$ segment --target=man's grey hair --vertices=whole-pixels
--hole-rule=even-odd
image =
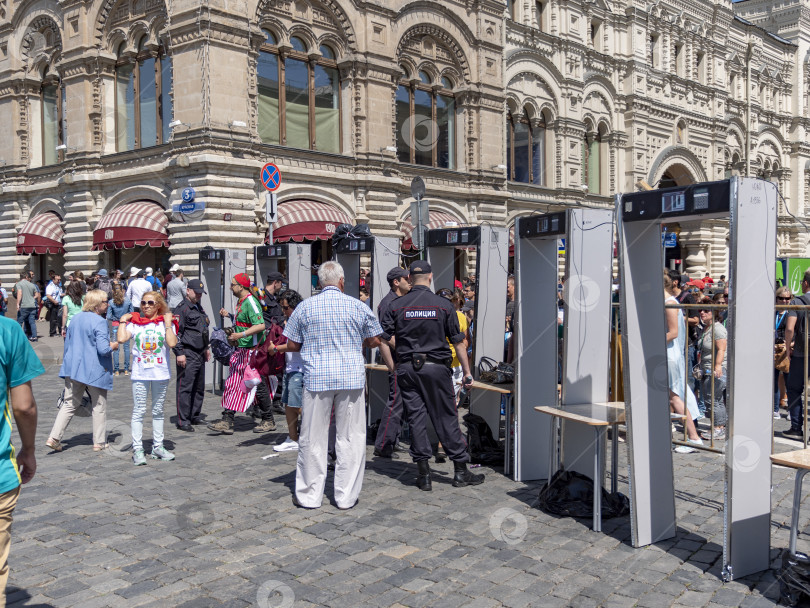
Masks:
[[[322,287],[331,286],[337,286],[340,280],[344,278],[344,269],[337,261],[328,261],[321,264],[318,270],[318,275],[319,281]]]

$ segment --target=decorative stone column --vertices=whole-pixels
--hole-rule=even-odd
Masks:
[[[682,221],[681,226],[680,239],[685,272],[692,278],[702,278],[708,269],[708,253],[709,241],[711,238],[711,232],[709,228],[703,226],[699,223],[683,223]]]

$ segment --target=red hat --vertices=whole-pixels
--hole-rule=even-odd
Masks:
[[[694,286],[701,290],[705,289],[705,284],[702,280],[698,279],[694,279],[685,284],[687,285],[685,286]]]
[[[236,275],[235,274],[234,279],[238,284],[247,289],[250,288],[250,280],[248,276],[244,273],[240,273]]]

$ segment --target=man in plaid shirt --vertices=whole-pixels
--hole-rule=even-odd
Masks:
[[[324,291],[300,303],[287,322],[284,334],[288,339],[287,350],[301,352],[304,370],[303,385],[304,389],[294,503],[303,508],[319,508],[322,502],[327,470],[327,453],[330,419],[333,406],[335,411],[337,438],[334,486],[335,501],[339,509],[349,509],[356,505],[362,485],[366,452],[365,367],[362,351],[363,345],[373,348],[379,345],[382,329],[371,309],[356,299],[344,294],[344,271],[339,263],[331,261],[320,265],[317,275]]]

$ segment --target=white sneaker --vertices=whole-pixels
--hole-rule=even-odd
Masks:
[[[773,417],[776,420],[780,420],[781,418],[781,416],[779,412],[774,410]]]
[[[685,454],[694,453],[697,449],[689,445],[678,445],[674,451],[681,454]],[[696,440],[687,440],[687,443],[694,445],[703,445],[703,441],[700,439]]]
[[[274,451],[278,452],[295,451],[299,449],[298,442],[294,441],[288,436],[284,442],[273,447]]]

